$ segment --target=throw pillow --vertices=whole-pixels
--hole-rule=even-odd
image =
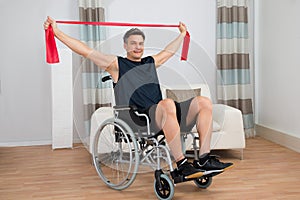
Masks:
[[[182,102],[194,97],[202,95],[201,94],[201,88],[197,88],[195,89],[166,89],[166,94],[167,98],[169,98],[173,99],[173,100],[178,102]]]

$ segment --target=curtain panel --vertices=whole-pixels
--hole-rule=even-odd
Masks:
[[[83,94],[83,98],[84,124],[87,140],[89,140],[90,128],[90,120],[93,113],[100,107],[107,106],[111,106],[112,98],[112,87],[110,82],[102,82],[102,77],[103,77],[109,74],[98,67],[88,59],[82,57],[81,60],[81,67],[80,65],[81,73]],[[101,5],[101,0],[79,0],[79,15],[80,21],[97,22],[105,21],[104,9]],[[101,51],[101,42],[105,40],[106,36],[105,27],[101,26],[85,25],[80,25],[80,40],[85,43],[90,47],[96,50]]]
[[[242,111],[245,133],[246,137],[252,137],[255,135],[254,128],[253,105],[253,85],[251,82],[251,68],[249,58],[248,11],[248,0],[218,0],[217,3],[217,70],[218,78],[217,76],[218,94],[218,103],[225,104],[236,108]]]

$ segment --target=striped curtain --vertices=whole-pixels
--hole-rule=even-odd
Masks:
[[[90,133],[90,121],[91,117],[95,110],[101,107],[106,106],[110,106],[112,101],[112,94],[111,83],[101,81],[102,77],[109,75],[103,70],[102,70],[89,60],[87,59],[81,58],[81,64],[82,86],[83,90],[84,118],[84,125],[86,133],[86,137],[88,137]],[[105,21],[104,12],[104,8],[101,7],[101,0],[79,0],[79,17],[81,21]],[[101,50],[100,42],[105,40],[105,27],[88,25],[80,25],[80,40],[85,43],[89,46],[96,50],[102,51]]]
[[[253,137],[255,134],[254,130],[253,109],[253,86],[251,83],[251,73],[249,58],[248,23],[248,0],[217,0],[217,58],[218,84],[218,102],[224,104],[234,107],[242,111],[244,126],[246,137]]]

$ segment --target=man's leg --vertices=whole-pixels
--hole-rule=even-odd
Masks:
[[[199,137],[199,161],[195,161],[194,164],[200,168],[206,170],[219,170],[224,169],[232,165],[232,163],[224,163],[219,161],[216,157],[210,156],[210,149],[212,130],[212,103],[210,99],[206,97],[200,96],[196,96],[191,102],[187,115],[186,120],[186,124],[191,124],[196,118],[196,124],[197,130]]]
[[[160,102],[157,106],[156,112],[155,114],[156,122],[159,128],[162,129],[165,135],[168,145],[170,146],[171,152],[176,162],[183,159],[184,157],[182,150],[179,148],[177,148],[181,146],[180,129],[177,119],[176,114],[176,109],[175,105],[173,101],[169,99],[165,99]]]
[[[200,147],[199,153],[200,157],[202,155],[210,152],[210,144],[212,132],[212,105],[211,100],[207,98],[202,96],[198,96],[192,100],[189,108],[186,120],[186,124],[188,124],[192,123],[195,119],[196,117],[196,123],[197,131],[199,135],[199,149]]]
[[[195,168],[192,164],[188,162],[184,155],[182,151],[181,139],[180,134],[180,127],[177,119],[176,112],[176,107],[174,101],[170,99],[165,99],[160,101],[157,106],[155,112],[155,117],[156,123],[159,128],[163,130],[166,140],[170,148],[172,154],[177,164],[179,172],[187,178],[189,179],[199,177],[203,175],[203,171]]]

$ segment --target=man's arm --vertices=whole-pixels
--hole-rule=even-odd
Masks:
[[[101,52],[95,50],[91,48],[84,43],[78,40],[67,35],[60,30],[58,28],[55,21],[52,18],[48,17],[44,24],[44,30],[48,29],[48,28],[51,23],[55,37],[58,39],[67,46],[73,51],[78,54],[89,59],[95,63],[95,64],[101,68],[110,72],[116,71],[117,65],[117,57],[113,55],[106,55]]]
[[[162,51],[155,55],[153,55],[154,61],[155,59],[155,64],[156,68],[163,64],[164,63],[175,54],[181,45],[186,34],[187,30],[186,25],[180,22],[179,29],[180,31],[180,35],[174,40],[165,47]]]

